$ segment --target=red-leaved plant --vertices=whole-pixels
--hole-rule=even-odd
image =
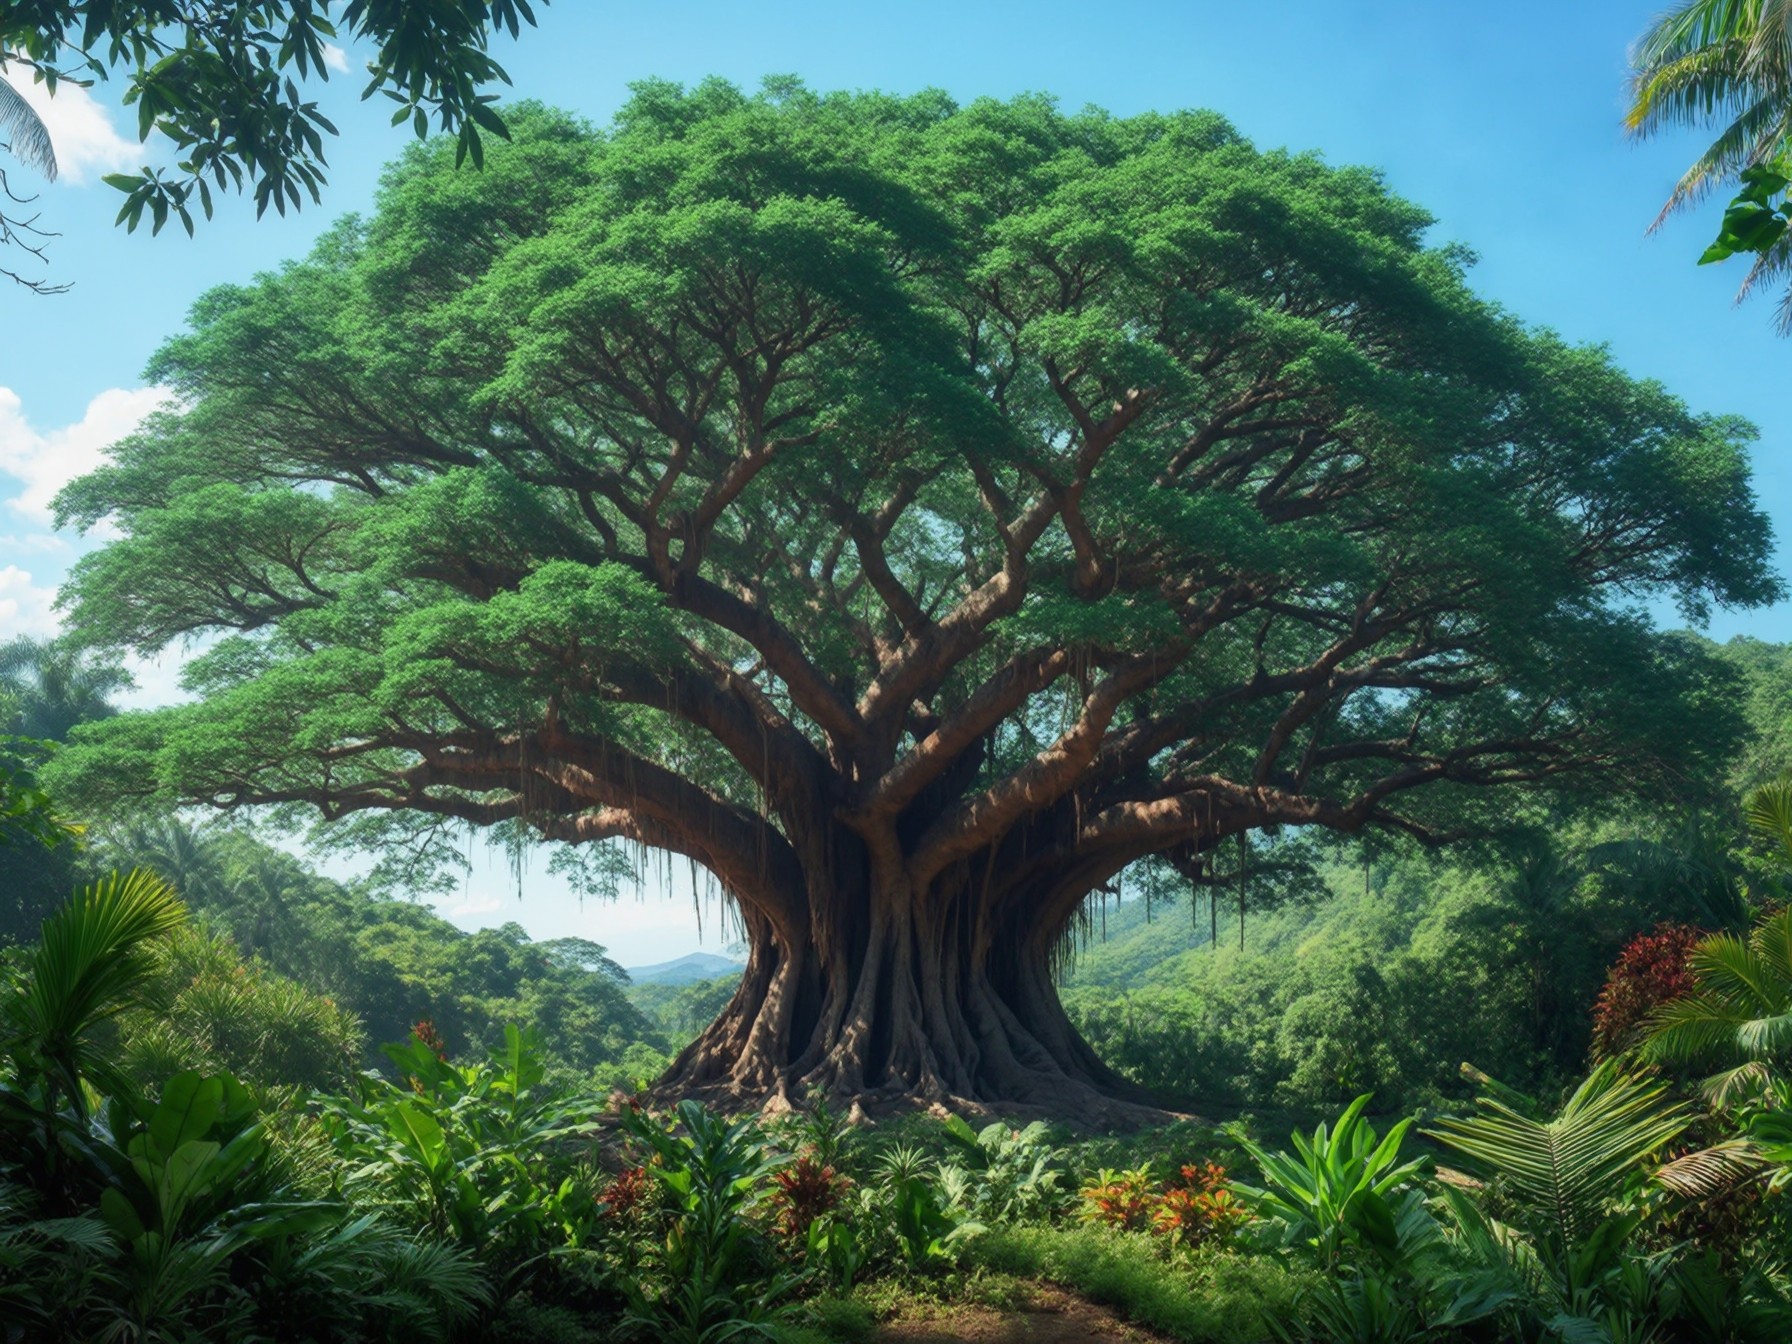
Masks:
[[[1695,980],[1688,962],[1692,952],[1707,933],[1692,926],[1664,923],[1627,944],[1607,974],[1606,982],[1594,1007],[1592,1051],[1596,1061],[1619,1055],[1637,1044],[1647,1021],[1661,1006],[1695,989]]]
[[[1103,1170],[1093,1182],[1082,1189],[1082,1220],[1126,1230],[1148,1230],[1167,1237],[1180,1247],[1226,1242],[1253,1215],[1229,1187],[1226,1170],[1214,1162],[1181,1166],[1180,1173],[1159,1190],[1151,1180],[1148,1166],[1122,1171]]]
[[[445,1040],[430,1018],[419,1019],[410,1032],[418,1042],[433,1052],[440,1061],[446,1062],[448,1057]]]
[[[597,1196],[597,1201],[606,1217],[613,1220],[623,1220],[632,1216],[646,1204],[652,1192],[652,1178],[645,1166],[634,1166],[625,1170],[612,1179]]]
[[[1209,1162],[1197,1165],[1184,1165],[1180,1171],[1180,1179],[1169,1182],[1151,1215],[1151,1229],[1172,1239],[1177,1245],[1191,1247],[1211,1243],[1224,1244],[1251,1216],[1248,1208],[1233,1192],[1227,1182],[1225,1168]]]
[[[1104,1168],[1095,1180],[1081,1190],[1082,1205],[1079,1216],[1085,1221],[1126,1230],[1141,1230],[1148,1224],[1158,1196],[1153,1189],[1148,1165],[1119,1172]]]
[[[798,1241],[805,1239],[814,1221],[839,1207],[851,1187],[850,1180],[806,1151],[794,1161],[773,1174],[776,1189],[772,1197],[778,1233]]]

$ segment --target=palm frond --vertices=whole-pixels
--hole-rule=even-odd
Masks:
[[[1632,62],[1638,69],[1661,64],[1744,31],[1752,31],[1757,0],[1689,0],[1680,6],[1661,15],[1633,45]]]
[[[1703,1200],[1723,1193],[1759,1175],[1765,1165],[1758,1146],[1744,1139],[1731,1139],[1675,1158],[1659,1167],[1655,1174],[1656,1181],[1672,1193],[1688,1199]]]
[[[51,180],[56,178],[58,170],[53,144],[44,123],[22,94],[0,74],[0,137],[6,141],[15,156]]]
[[[4,1005],[15,1054],[27,1054],[53,1073],[57,1084],[79,1103],[81,1077],[109,1075],[108,1063],[91,1049],[94,1028],[141,1002],[157,968],[150,945],[183,923],[187,913],[167,883],[149,871],[136,868],[126,875],[115,873],[78,893],[62,910],[44,922],[40,942],[27,963],[24,992]]]
[[[1746,50],[1740,42],[1709,46],[1632,77],[1632,103],[1623,120],[1628,133],[1641,139],[1670,128],[1722,118],[1734,119],[1763,96],[1753,82],[1736,78],[1736,69]]]
[[[1718,1072],[1700,1082],[1700,1094],[1714,1108],[1727,1108],[1742,1102],[1757,1099],[1766,1093],[1772,1084],[1772,1071],[1759,1061],[1752,1060]]]
[[[1688,961],[1702,992],[1728,1001],[1740,1012],[1750,1017],[1770,1014],[1785,1009],[1792,986],[1763,953],[1762,929],[1758,927],[1746,941],[1733,935],[1718,934],[1701,941],[1693,950]]]
[[[1687,1110],[1668,1099],[1664,1085],[1631,1078],[1608,1061],[1583,1082],[1553,1121],[1540,1122],[1486,1096],[1477,1100],[1482,1113],[1469,1118],[1444,1120],[1425,1132],[1503,1179],[1538,1231],[1562,1246],[1574,1246],[1594,1227],[1646,1159],[1682,1133],[1691,1120]]]
[[[1776,848],[1784,859],[1792,862],[1792,776],[1783,776],[1751,791],[1744,800],[1743,807],[1745,821],[1756,838]]]
[[[1792,1053],[1792,1013],[1782,1012],[1755,1018],[1743,1023],[1737,1030],[1737,1042],[1744,1053],[1752,1059],[1763,1060]]]
[[[1715,186],[1764,158],[1768,158],[1787,135],[1788,102],[1760,100],[1742,111],[1718,136],[1681,176],[1652,228],[1657,228],[1672,211],[1704,199]]]
[[[1640,1058],[1651,1063],[1716,1064],[1734,1053],[1738,1028],[1749,1019],[1747,1011],[1738,1007],[1729,999],[1708,993],[1696,992],[1663,1004],[1647,1021],[1648,1033],[1639,1051]]]
[[[1792,1003],[1792,908],[1786,908],[1762,919],[1750,933],[1750,946],[1762,963],[1776,978],[1780,991],[1782,1003]]]
[[[1782,238],[1762,252],[1757,253],[1737,291],[1735,302],[1739,305],[1752,295],[1763,283],[1775,279],[1792,267],[1792,236],[1782,236]],[[1776,315],[1776,323],[1782,322],[1781,318]]]

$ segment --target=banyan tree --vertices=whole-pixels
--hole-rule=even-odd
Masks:
[[[1749,487],[1746,424],[1707,415],[1477,298],[1462,250],[1428,244],[1429,218],[1366,171],[1255,149],[1213,114],[1068,116],[1038,97],[957,105],[943,96],[820,95],[782,82],[753,97],[721,84],[643,87],[607,130],[525,105],[480,172],[454,169],[452,143],[422,145],[390,172],[371,216],[342,222],[302,261],[206,295],[149,369],[173,405],[60,497],[63,518],[117,534],[78,565],[66,597],[71,630],[93,645],[154,651],[196,639],[188,702],[86,728],[59,764],[67,790],[222,807],[302,806],[337,827],[371,815],[512,827],[576,847],[623,841],[689,859],[726,890],[751,949],[737,994],[673,1066],[665,1086],[756,1100],[805,1088],[1078,1106],[1118,1082],[1067,1022],[1051,976],[1054,949],[1090,894],[1153,855],[1196,875],[1217,847],[1260,828],[1384,829],[1441,841],[1558,787],[1665,788],[1726,742],[1722,684],[1691,643],[1659,632],[1650,614],[1771,599],[1767,530]]]

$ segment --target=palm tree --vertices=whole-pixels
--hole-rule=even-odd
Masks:
[[[0,1001],[0,1043],[13,1060],[17,1078],[42,1081],[46,1110],[55,1112],[59,1097],[85,1110],[84,1078],[119,1096],[129,1087],[118,1071],[101,1028],[129,1008],[143,1006],[156,974],[152,946],[186,921],[186,911],[171,888],[159,876],[142,869],[113,874],[83,890],[44,925],[40,942],[24,964],[25,977],[17,992]]]
[[[55,180],[58,170],[53,144],[44,123],[22,94],[4,78],[0,76],[0,137],[4,137],[4,145],[17,159],[40,172],[49,180]]]
[[[1632,49],[1632,102],[1625,119],[1631,134],[1641,137],[1681,125],[1718,128],[1718,136],[1682,176],[1656,222],[1707,195],[1714,186],[1783,156],[1792,145],[1792,0],[1685,0],[1656,21]],[[1782,232],[1757,258],[1738,295],[1745,296],[1762,280],[1779,274],[1792,265],[1792,239]],[[1779,307],[1781,331],[1792,329],[1792,292],[1790,288]]]
[[[1785,1067],[1792,1058],[1792,906],[1763,917],[1746,936],[1722,932],[1699,942],[1687,960],[1697,985],[1693,992],[1662,1006],[1654,1015],[1642,1051],[1644,1059],[1718,1069],[1705,1086],[1716,1100],[1763,1096],[1777,1083],[1786,1082]],[[1784,777],[1750,792],[1744,802],[1744,814],[1753,835],[1769,849],[1782,866],[1792,867],[1792,777]]]
[[[1707,1092],[1717,1101],[1762,1094],[1792,1058],[1792,910],[1783,910],[1759,922],[1745,939],[1733,934],[1717,934],[1699,943],[1688,960],[1698,988],[1662,1006],[1650,1021],[1650,1033],[1642,1047],[1642,1058],[1657,1062],[1679,1063],[1719,1069],[1706,1083]]]
[[[1531,1100],[1487,1080],[1474,1116],[1442,1119],[1423,1133],[1466,1159],[1469,1166],[1498,1190],[1501,1209],[1497,1218],[1456,1183],[1441,1192],[1454,1224],[1457,1253],[1483,1270],[1483,1297],[1496,1305],[1532,1300],[1534,1309],[1564,1339],[1651,1338],[1650,1334],[1622,1334],[1609,1328],[1620,1321],[1648,1320],[1655,1304],[1635,1301],[1623,1272],[1631,1239],[1650,1215],[1649,1203],[1634,1198],[1640,1187],[1655,1183],[1675,1190],[1687,1180],[1674,1164],[1659,1166],[1656,1159],[1688,1129],[1693,1115],[1672,1099],[1663,1083],[1629,1076],[1607,1060],[1580,1085],[1553,1118],[1546,1118]],[[1709,1150],[1698,1155],[1710,1167],[1723,1165]]]
[[[187,903],[206,910],[227,903],[231,884],[213,836],[177,816],[171,815],[133,823],[108,837],[106,847],[109,858],[120,866],[143,867],[161,875]]]
[[[54,181],[58,168],[53,143],[42,120],[21,93],[5,78],[6,52],[0,48],[0,149]],[[7,204],[22,205],[33,199],[13,192],[4,165],[0,160],[0,248],[16,247],[40,261],[46,260],[42,241],[52,235],[37,226],[35,217],[21,217],[5,213]],[[26,276],[0,266],[0,275],[38,294],[54,294],[66,290],[68,286]]]
[[[63,741],[75,725],[117,713],[110,697],[133,684],[130,675],[118,664],[97,660],[89,654],[57,642],[20,636],[0,645],[0,690],[11,692],[13,723],[0,725],[0,729],[27,737]]]

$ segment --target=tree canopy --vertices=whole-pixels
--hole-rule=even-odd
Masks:
[[[1667,791],[1712,772],[1740,728],[1732,675],[1696,643],[1657,634],[1647,604],[1675,601],[1688,616],[1777,597],[1740,420],[1707,415],[1475,297],[1462,250],[1427,246],[1428,217],[1367,171],[1251,147],[1215,114],[1065,115],[1044,97],[956,105],[944,96],[820,95],[780,80],[755,97],[723,84],[643,86],[606,131],[526,105],[480,175],[454,175],[452,142],[419,145],[390,173],[373,217],[342,222],[305,261],[206,296],[149,370],[178,401],[59,499],[63,522],[114,521],[122,536],[76,565],[69,625],[91,644],[149,650],[201,635],[216,640],[186,671],[195,702],[79,729],[57,777],[82,795],[305,806],[350,825],[506,824],[577,845],[616,837],[690,857],[735,899],[754,954],[732,1007],[679,1063],[686,1080],[764,1092],[807,1080],[1011,1097],[1109,1077],[1062,1019],[1047,967],[1054,942],[1090,892],[1142,857],[1166,857],[1196,881],[1220,842],[1268,826],[1385,827],[1435,840],[1495,822],[1513,793],[1578,781]]]

